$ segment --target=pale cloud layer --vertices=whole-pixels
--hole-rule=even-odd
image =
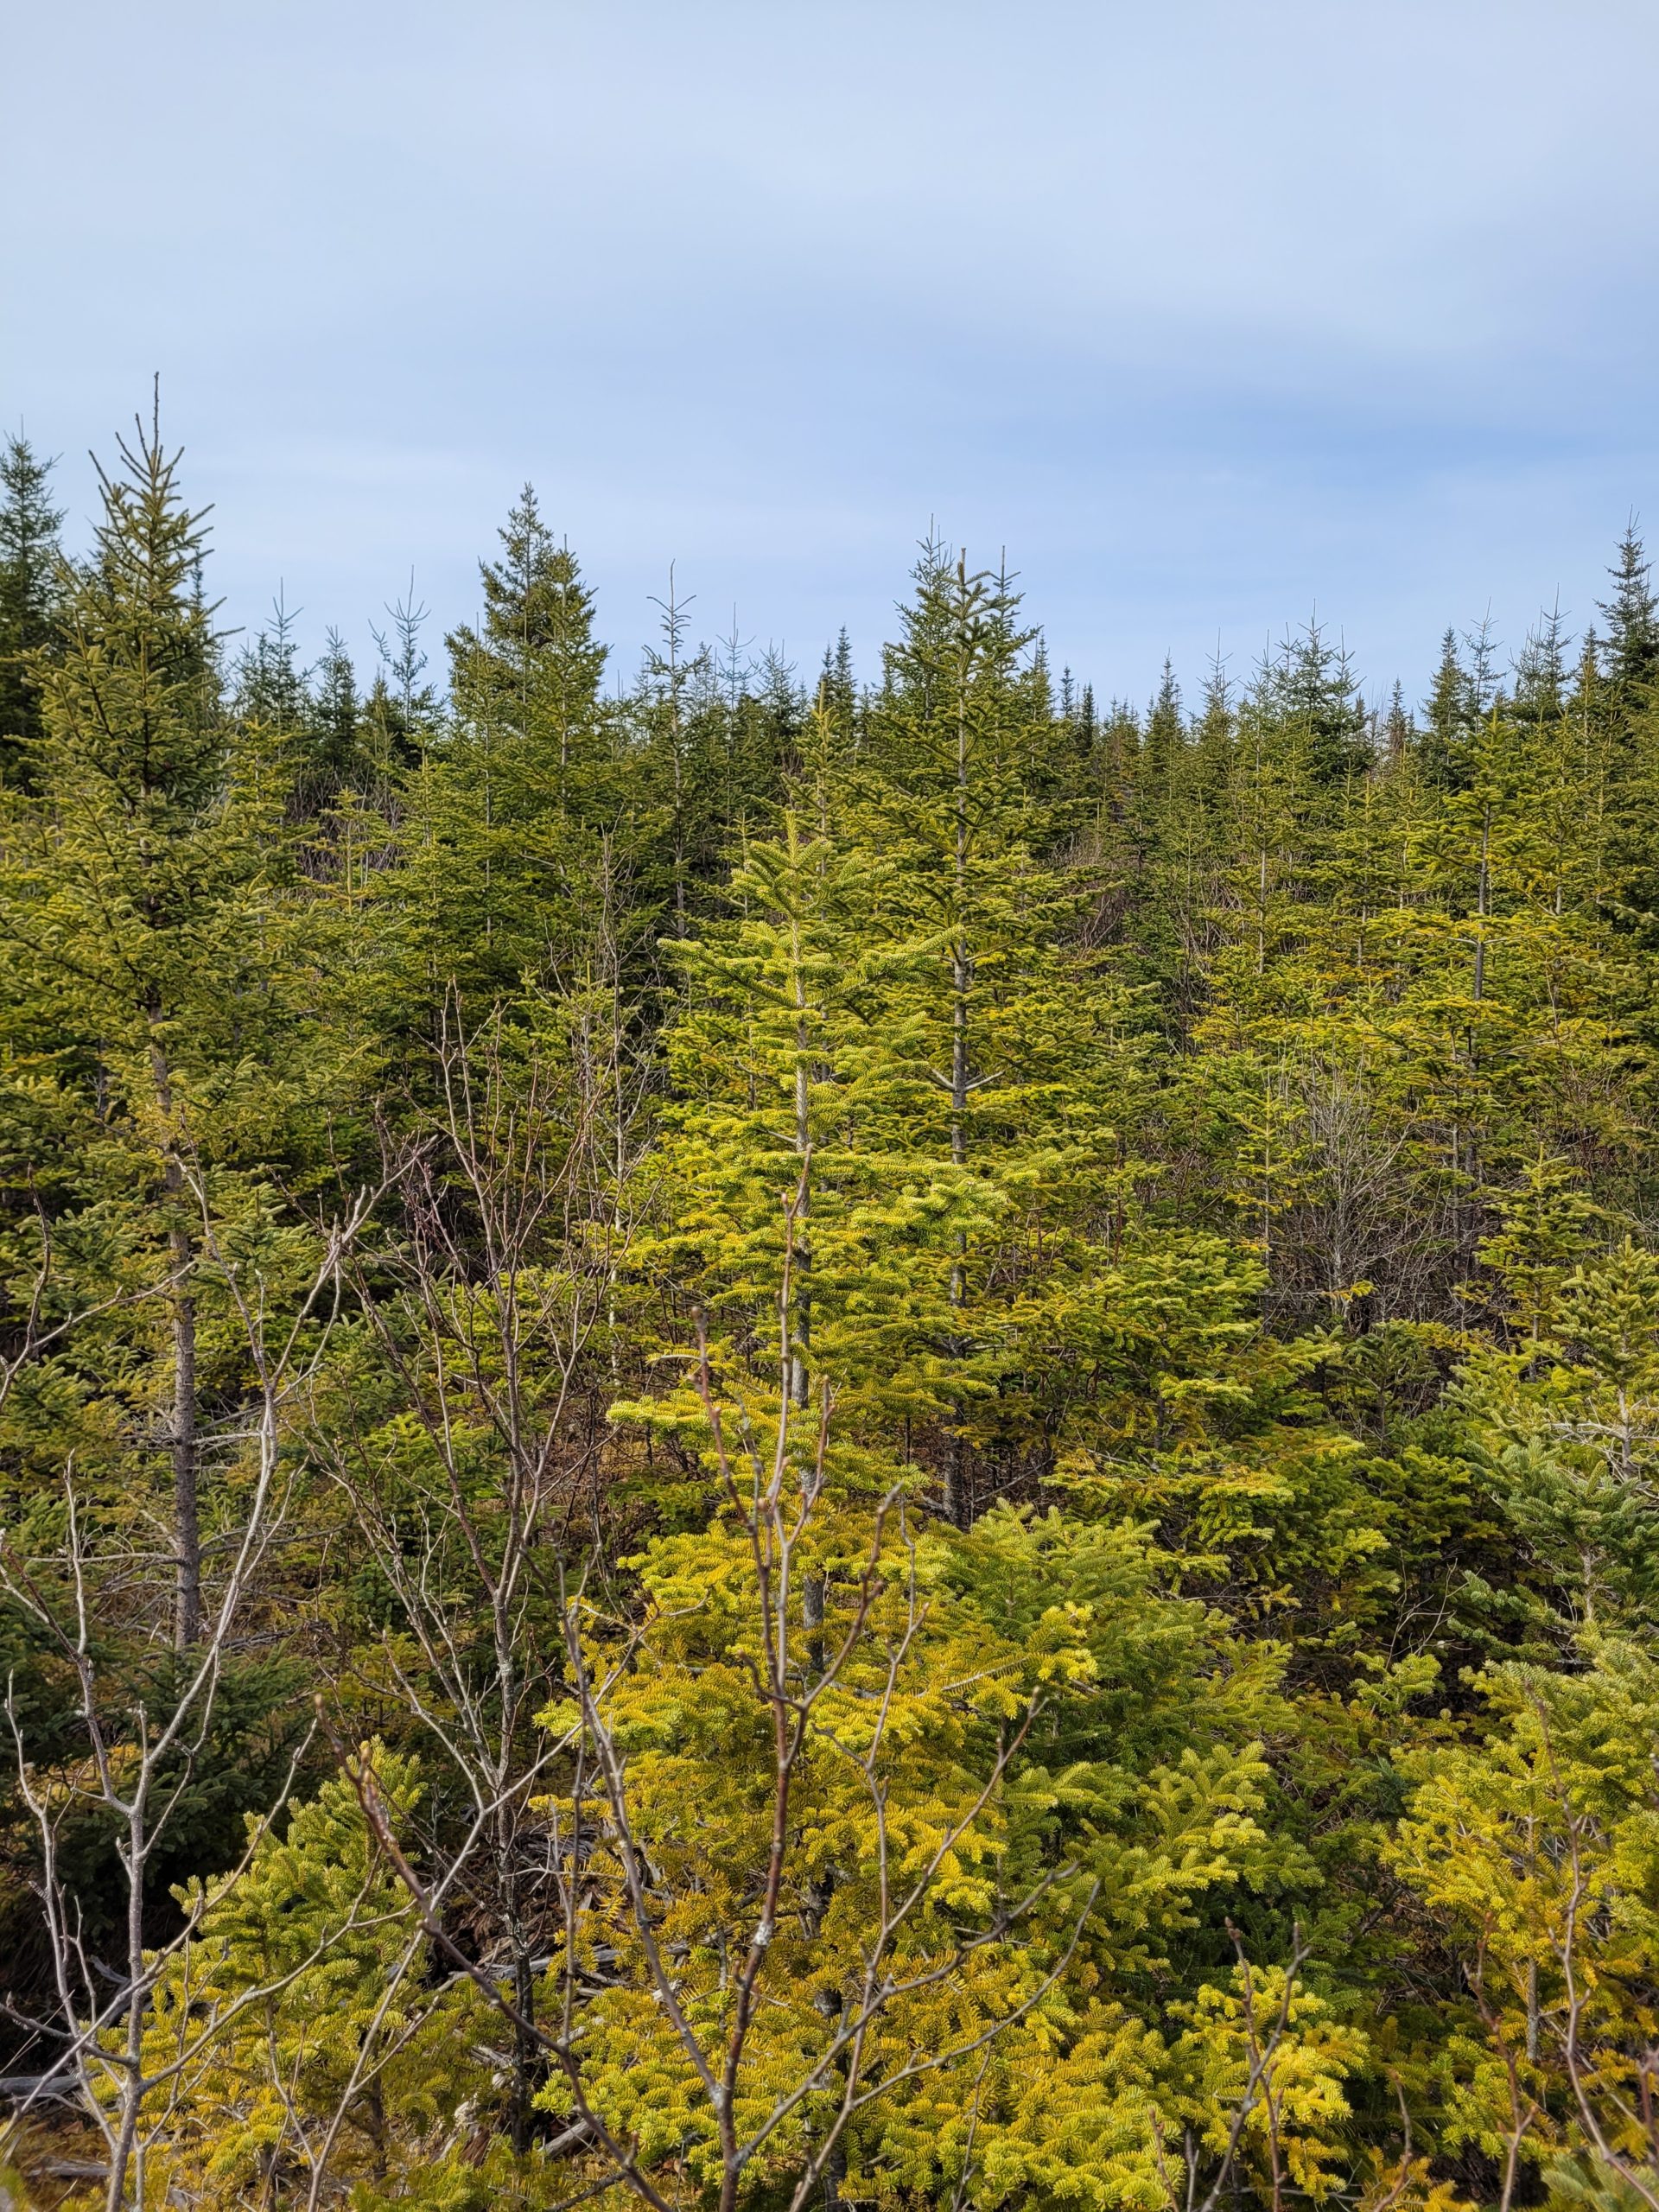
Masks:
[[[1555,593],[1581,623],[1629,510],[1659,511],[1653,383],[1659,176],[1652,138],[1659,11],[1647,0],[1144,2],[818,0],[470,0],[470,5],[63,0],[13,16],[6,44],[0,410],[55,451],[78,515],[91,501],[82,446],[106,440],[162,371],[166,423],[190,447],[192,487],[218,503],[217,587],[248,621],[276,590],[358,640],[410,570],[439,623],[471,611],[473,563],[525,476],[599,586],[604,627],[632,656],[671,558],[711,631],[730,623],[810,664],[844,619],[868,665],[927,524],[1020,568],[1055,651],[1109,691],[1145,692],[1166,648],[1194,685],[1217,638],[1236,669],[1316,602],[1372,680],[1422,681],[1441,627],[1493,611],[1510,645]]]

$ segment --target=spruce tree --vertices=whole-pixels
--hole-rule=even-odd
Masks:
[[[28,775],[29,747],[41,734],[39,692],[29,669],[30,658],[47,649],[54,635],[54,619],[64,582],[58,536],[63,516],[49,498],[51,462],[39,458],[25,437],[10,436],[0,456],[0,780],[15,782]]]
[[[1286,640],[1277,668],[1276,690],[1281,712],[1295,727],[1305,747],[1308,769],[1314,783],[1324,787],[1340,784],[1369,767],[1371,758],[1365,712],[1351,659],[1344,647],[1332,645],[1316,620],[1312,620],[1298,636]]]
[[[1558,603],[1540,619],[1538,626],[1529,633],[1515,665],[1510,710],[1518,721],[1541,725],[1558,722],[1564,711],[1568,684],[1567,649],[1570,643]]]
[[[858,707],[858,692],[849,637],[844,626],[839,632],[834,645],[825,649],[815,696],[818,710],[827,717],[843,748],[850,748],[854,742]]]
[[[1016,596],[1004,575],[974,572],[934,543],[925,547],[899,640],[887,649],[882,688],[870,702],[866,740],[849,780],[849,829],[889,863],[899,932],[934,948],[927,968],[893,988],[891,1019],[917,1024],[931,1088],[925,1104],[934,1145],[999,1196],[998,1219],[982,1231],[960,1230],[949,1286],[950,1324],[940,1353],[962,1378],[952,1417],[938,1440],[945,1511],[965,1525],[976,1510],[976,1456],[1011,1480],[1013,1469],[1041,1460],[1052,1446],[1052,1418],[1020,1364],[1011,1308],[1038,1295],[1033,1282],[1070,1266],[1083,1225],[1096,1217],[1119,1155],[1111,1119],[1135,1080],[1133,1052],[1096,1054],[1097,1039],[1122,1034],[1122,999],[1062,941],[1086,893],[1049,858],[1072,802],[1054,800],[1051,762],[1069,747],[1069,731],[1052,715]],[[1001,1370],[995,1395],[984,1392],[987,1373]]]
[[[1416,735],[1415,725],[1405,703],[1403,686],[1397,677],[1390,692],[1389,707],[1383,719],[1380,734],[1382,756],[1391,765],[1396,765],[1402,760],[1409,750]]]
[[[593,601],[574,556],[548,531],[528,486],[500,531],[501,557],[480,565],[485,609],[480,626],[462,626],[450,635],[451,697],[448,727],[423,739],[419,764],[404,779],[397,898],[404,907],[431,1021],[451,988],[459,989],[469,1021],[516,993],[528,978],[544,983],[581,964],[602,899],[601,848],[611,810],[609,726],[599,696],[607,651],[593,636]]]
[[[590,813],[603,798],[595,781],[603,772],[604,725],[599,702],[607,651],[594,636],[594,600],[569,545],[556,541],[542,519],[535,490],[527,483],[500,533],[501,555],[480,565],[484,607],[481,629],[461,626],[448,639],[454,709],[462,721],[534,753],[539,772],[551,779],[554,802],[562,818]]]
[[[294,634],[295,617],[279,595],[272,609],[270,622],[237,658],[232,673],[232,708],[243,721],[263,725],[283,739],[296,739],[308,721],[310,703],[306,676],[299,665],[297,641]]]
[[[1646,702],[1649,690],[1659,671],[1659,601],[1651,587],[1651,566],[1632,516],[1619,543],[1616,564],[1608,570],[1613,587],[1610,599],[1599,603],[1607,626],[1603,644],[1604,664],[1620,717],[1627,723]]]
[[[27,743],[28,787],[7,794],[0,866],[0,941],[7,954],[0,1009],[11,1100],[8,1175],[34,1192],[64,1275],[53,1297],[83,1303],[89,1313],[16,1404],[17,1464],[51,1478],[53,1406],[77,1406],[80,1478],[143,1495],[156,1456],[169,1465],[174,1639],[188,1647],[200,1624],[204,1481],[222,1445],[204,1428],[204,1398],[234,1398],[240,1379],[218,1338],[203,1228],[264,1217],[270,1174],[306,1156],[301,1127],[327,1114],[334,1090],[302,1039],[315,1012],[315,952],[283,889],[286,770],[281,746],[238,731],[224,702],[213,612],[199,588],[206,534],[178,490],[178,461],[143,426],[113,472],[99,474],[103,507],[92,556],[66,588],[58,643],[28,664],[40,697],[41,733]]]
[[[338,631],[328,632],[322,658],[314,671],[310,757],[302,780],[305,786],[316,793],[319,804],[336,797],[365,770],[361,750],[360,709],[356,668]]]
[[[67,600],[64,644],[54,663],[35,662],[44,728],[29,753],[36,798],[16,816],[1,925],[60,1065],[106,1096],[113,1090],[140,1149],[154,1152],[168,1255],[172,1378],[163,1430],[172,1468],[175,1641],[193,1643],[200,1620],[200,1475],[195,1213],[189,1182],[188,1109],[180,1080],[202,982],[202,890],[219,872],[219,804],[228,768],[212,616],[195,588],[204,543],[202,521],[178,496],[175,460],[141,429],[114,476],[99,472],[104,508],[94,556]]]
[[[1135,778],[1135,809],[1139,865],[1144,870],[1154,865],[1167,828],[1180,803],[1185,729],[1180,692],[1170,658],[1166,658],[1158,690],[1151,701],[1143,723]]]
[[[1420,753],[1424,776],[1431,785],[1443,790],[1459,789],[1466,779],[1466,749],[1471,731],[1477,716],[1472,683],[1460,656],[1456,631],[1449,626],[1443,635],[1440,658],[1433,687],[1424,706]]]

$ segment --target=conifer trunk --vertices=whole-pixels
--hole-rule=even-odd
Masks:
[[[1477,1004],[1483,1001],[1485,967],[1485,925],[1489,912],[1491,805],[1489,802],[1483,810],[1481,846],[1478,882],[1477,910],[1478,925],[1475,944],[1472,996]]]
[[[175,1380],[171,1440],[176,1571],[175,1643],[181,1651],[194,1645],[200,1633],[200,1551],[196,1382],[196,1318],[194,1300],[185,1288],[194,1255],[188,1234],[181,1224],[172,1234],[172,1258],[177,1284],[172,1300]]]
[[[967,940],[967,887],[969,836],[969,749],[966,715],[967,670],[964,658],[958,677],[957,710],[957,783],[955,815],[954,883],[957,928],[952,946],[951,1068],[951,1156],[954,1166],[963,1166],[966,1160],[966,1114],[969,1089],[969,995],[974,967]],[[969,1523],[965,1446],[959,1423],[950,1441],[944,1499],[946,1517],[959,1529]],[[966,1299],[966,1236],[959,1231],[950,1287],[950,1305],[957,1319],[953,1352],[960,1359],[967,1351],[960,1321]],[[957,567],[961,593],[966,597],[965,556]]]
[[[793,1292],[788,1385],[790,1401],[800,1409],[808,1402],[811,1320],[810,1230],[810,1183],[807,1169],[811,1147],[810,1071],[806,993],[798,921],[791,929],[792,994],[796,1015],[794,1093],[795,1148],[801,1163],[801,1179],[791,1229]],[[824,1626],[827,1580],[822,1569],[809,1567],[803,1580],[803,1626],[804,1648],[810,1680],[815,1683],[822,1678],[825,1664]],[[788,829],[792,849],[797,835],[792,817]]]
[[[168,1126],[162,1181],[172,1220],[168,1232],[172,1281],[169,1303],[174,1377],[168,1437],[172,1471],[175,1560],[174,1641],[175,1649],[185,1651],[197,1642],[200,1630],[200,1553],[197,1395],[197,1321],[195,1302],[189,1287],[194,1258],[193,1240],[182,1216],[185,1180],[172,1129],[173,1100],[170,1074],[163,1046],[152,1035],[159,1011],[151,1006],[151,1065],[158,1108]]]

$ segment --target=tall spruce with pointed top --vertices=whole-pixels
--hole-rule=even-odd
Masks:
[[[1558,603],[1540,615],[1537,624],[1529,632],[1513,668],[1509,710],[1517,723],[1541,727],[1558,723],[1564,711],[1569,683],[1567,652],[1571,641]]]
[[[896,929],[932,948],[926,967],[894,982],[891,1020],[914,1024],[929,1087],[918,1102],[918,1148],[931,1142],[959,1169],[971,1170],[999,1200],[994,1221],[957,1233],[942,1374],[959,1376],[951,1417],[934,1442],[946,1512],[963,1526],[1018,1466],[1040,1461],[1052,1446],[1052,1414],[1022,1361],[1014,1308],[1031,1313],[1074,1256],[1079,1226],[1098,1217],[1117,1155],[1116,1126],[1134,1055],[1098,1047],[1122,1034],[1122,1000],[1064,938],[1084,892],[1050,857],[1071,809],[1050,796],[1072,734],[1050,710],[1046,683],[1008,580],[925,545],[898,641],[887,649],[883,685],[869,703],[865,741],[849,772],[848,829],[891,865]]]
[[[456,709],[471,721],[535,750],[562,817],[592,810],[595,773],[601,767],[602,722],[598,699],[607,651],[593,635],[594,600],[568,543],[556,540],[542,518],[534,487],[525,485],[500,534],[501,556],[479,567],[485,607],[480,629],[461,625],[448,639]]]
[[[63,582],[58,534],[63,515],[50,499],[50,461],[41,459],[25,437],[10,436],[0,454],[0,781],[16,782],[28,775],[29,747],[41,734],[39,691],[29,669],[30,657],[48,648],[54,634],[54,619]]]
[[[1365,711],[1350,655],[1343,645],[1333,645],[1317,620],[1312,620],[1296,637],[1286,640],[1278,665],[1276,688],[1279,709],[1300,738],[1311,779],[1319,786],[1339,785],[1370,766],[1372,756]]]
[[[1152,863],[1163,842],[1172,815],[1180,804],[1183,758],[1187,734],[1180,691],[1171,660],[1166,655],[1158,690],[1148,704],[1136,767],[1135,791],[1138,860],[1142,870]]]
[[[593,601],[575,557],[543,522],[533,490],[527,486],[500,532],[500,556],[479,567],[485,609],[479,626],[460,626],[448,639],[451,671],[450,716],[406,780],[400,883],[432,1007],[453,988],[476,1014],[512,996],[528,977],[545,982],[567,970],[594,929],[601,838],[610,815],[608,726],[599,696],[607,651],[593,636]]]
[[[4,1173],[35,1199],[13,1230],[6,1271],[15,1284],[49,1261],[48,1300],[58,1313],[90,1313],[9,1408],[16,1465],[54,1483],[64,1450],[75,1453],[83,1479],[141,1499],[157,1459],[169,1467],[174,1641],[190,1646],[201,1623],[203,1479],[210,1446],[203,1430],[203,1394],[234,1387],[203,1338],[201,1224],[225,1196],[214,1179],[236,1162],[291,1160],[289,1111],[316,1076],[296,1046],[288,995],[308,969],[280,910],[284,773],[280,751],[239,734],[225,706],[213,611],[199,589],[205,524],[181,496],[176,455],[143,426],[100,481],[103,510],[91,559],[64,575],[59,637],[26,664],[39,697],[40,731],[26,741],[27,787],[0,794],[0,1020],[10,1102]]]
[[[1461,789],[1468,778],[1467,753],[1471,733],[1478,714],[1472,683],[1460,655],[1456,631],[1448,626],[1442,639],[1440,660],[1423,712],[1423,730],[1420,743],[1420,759],[1425,779],[1437,790]]]
[[[1599,604],[1607,626],[1603,645],[1604,663],[1618,713],[1626,723],[1639,711],[1659,671],[1659,601],[1651,586],[1651,566],[1632,516],[1621,539],[1615,563],[1608,571],[1613,585],[1610,599]]]
[[[817,692],[817,704],[847,745],[853,741],[858,702],[858,690],[855,675],[850,639],[844,626],[840,630],[834,645],[825,648]]]

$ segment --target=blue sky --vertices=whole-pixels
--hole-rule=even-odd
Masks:
[[[359,651],[410,574],[439,630],[474,607],[474,563],[525,477],[598,588],[602,626],[630,665],[672,559],[699,627],[774,642],[807,668],[842,620],[868,667],[928,523],[987,561],[1006,547],[1054,654],[1111,694],[1145,695],[1167,650],[1194,693],[1217,642],[1236,672],[1311,608],[1344,637],[1369,686],[1423,684],[1443,626],[1492,618],[1510,649],[1555,594],[1579,628],[1630,510],[1659,527],[1659,162],[1653,141],[1659,15],[1651,0],[399,0],[58,1],[11,11],[0,169],[0,417],[55,453],[78,531],[92,503],[88,443],[105,446],[161,371],[165,429],[188,446],[190,489],[217,505],[213,581],[232,620],[255,624],[280,584],[308,646],[336,623]]]

